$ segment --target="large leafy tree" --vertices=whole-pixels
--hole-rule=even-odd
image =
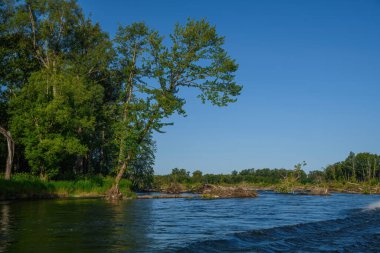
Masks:
[[[6,149],[3,145],[0,148],[7,151],[6,161],[5,178],[9,180],[11,173],[11,168],[13,167],[14,153],[14,141],[9,130],[9,117],[8,110],[9,100],[14,97],[17,91],[29,76],[32,71],[38,69],[38,61],[31,56],[32,47],[22,30],[16,24],[15,17],[17,13],[17,9],[15,1],[9,0],[0,1],[0,133],[6,138]],[[2,152],[4,155],[6,152]]]
[[[116,38],[118,52],[120,56],[119,63],[119,71],[121,75],[121,83],[122,95],[120,99],[119,108],[119,166],[114,186],[110,191],[110,197],[120,197],[118,185],[129,165],[136,156],[136,152],[146,136],[152,130],[161,131],[162,127],[166,125],[165,120],[175,113],[186,115],[183,107],[186,102],[179,92],[184,88],[196,88],[199,92],[198,96],[203,102],[210,101],[212,105],[225,106],[235,101],[241,90],[241,86],[237,85],[234,80],[234,74],[238,67],[234,60],[229,57],[223,48],[224,38],[218,35],[214,26],[212,26],[205,20],[198,21],[188,20],[184,26],[177,24],[173,32],[170,36],[170,46],[165,46],[162,38],[156,31],[150,30],[144,23],[136,23],[129,26],[120,28]]]
[[[16,140],[19,147],[25,148],[25,155],[32,167],[36,167],[35,159],[46,162],[46,167],[51,167],[53,162],[56,169],[62,148],[77,156],[77,163],[83,167],[91,160],[95,160],[100,163],[106,151],[107,142],[111,135],[107,124],[106,107],[102,100],[103,94],[107,95],[105,100],[109,103],[115,100],[116,92],[112,80],[112,72],[109,67],[114,58],[112,44],[107,35],[103,33],[98,25],[85,18],[81,10],[75,1],[38,0],[16,1],[8,0],[1,3],[1,15],[0,38],[1,42],[0,53],[2,57],[0,74],[1,92],[1,100],[6,106],[6,111],[11,111],[13,128],[17,133]],[[68,121],[63,123],[61,116],[46,118],[55,108],[58,113],[72,113],[72,117],[67,117]],[[37,136],[38,131],[44,131],[50,139],[37,144],[29,140],[41,140],[45,139]],[[9,112],[2,117],[3,126],[9,124]],[[51,123],[41,130],[41,126],[35,127],[38,121]],[[74,141],[78,143],[82,148],[72,148]],[[61,125],[71,124],[70,131]],[[42,149],[29,147],[32,143]],[[8,106],[11,99],[13,107],[9,110]],[[34,117],[34,125],[30,122],[30,117]],[[63,133],[70,133],[70,139]],[[44,153],[46,159],[40,159]],[[27,116],[24,112],[31,112]]]
[[[16,143],[16,152],[27,159],[32,169],[44,176],[55,176],[73,168],[73,172],[111,173],[111,168],[116,168],[115,184],[109,195],[119,197],[118,185],[121,178],[126,175],[133,179],[136,189],[149,185],[153,170],[154,152],[153,131],[162,132],[168,118],[176,113],[185,115],[184,106],[186,102],[181,92],[185,88],[197,89],[200,100],[219,106],[225,106],[235,101],[242,88],[233,81],[237,66],[223,48],[224,38],[218,35],[214,26],[203,20],[198,21],[190,20],[184,25],[176,25],[168,41],[142,23],[121,27],[113,43],[98,25],[85,18],[81,9],[74,0],[5,0],[0,2],[0,108],[0,125],[3,135],[11,138],[11,131]]]
[[[46,70],[35,73],[30,77],[28,83],[21,91],[16,98],[12,100],[12,130],[17,138],[25,147],[25,155],[34,171],[38,172],[44,177],[46,176],[51,177],[57,175],[64,162],[71,168],[75,167],[75,163],[78,155],[81,156],[87,154],[88,148],[83,140],[83,136],[91,135],[95,128],[97,104],[101,104],[103,91],[101,86],[87,82],[83,79],[69,74],[59,73],[51,73]]]

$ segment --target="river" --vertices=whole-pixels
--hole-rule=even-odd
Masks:
[[[211,200],[189,199],[151,199],[111,202],[100,199],[66,199],[0,202],[0,252],[72,253],[77,252],[191,252],[349,252],[380,252],[380,208],[380,195],[362,195],[334,194],[330,196],[307,196],[275,194],[270,192],[260,192],[260,197],[252,199],[221,199]]]

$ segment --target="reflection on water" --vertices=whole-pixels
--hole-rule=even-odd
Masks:
[[[133,250],[138,250],[147,243],[145,228],[138,225],[140,219],[149,221],[150,217],[149,213],[151,204],[146,202],[143,209],[134,206],[137,204],[131,201],[109,202],[101,200],[43,200],[39,201],[16,202],[9,204],[4,203],[0,206],[2,211],[1,228],[1,245],[0,252],[37,252],[41,253],[48,252],[117,252]],[[11,229],[9,224],[10,214],[13,219]]]
[[[7,241],[9,237],[9,222],[10,224],[9,215],[9,205],[5,203],[3,203],[0,207],[1,214],[0,217],[0,252],[5,252],[6,249],[8,244]]]
[[[379,200],[380,196],[362,195],[350,195],[340,194],[329,197],[281,195],[263,192],[257,199],[224,199],[207,201],[203,200],[169,199],[158,199],[136,200],[113,202],[98,199],[78,200],[49,200],[0,202],[0,252],[36,252],[40,253],[51,252],[132,252],[172,251],[188,246],[193,247],[199,243],[207,241],[223,240],[228,236],[246,231],[267,229],[275,227],[342,218],[348,215],[351,209],[366,207],[370,204]]]

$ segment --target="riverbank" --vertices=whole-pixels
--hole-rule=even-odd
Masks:
[[[255,190],[262,190],[275,191],[281,193],[312,193],[308,195],[328,195],[328,193],[338,193],[361,194],[380,194],[380,185],[378,184],[373,185],[365,183],[338,182],[333,182],[329,183],[315,185],[313,184],[298,184],[293,186],[292,190],[284,191],[280,190],[281,186],[280,184],[276,185],[266,186],[253,186]],[[322,194],[318,194],[319,191]]]
[[[106,196],[107,192],[112,186],[114,179],[111,177],[93,177],[85,178],[69,181],[45,181],[34,176],[22,174],[15,174],[10,181],[0,178],[0,200],[25,199],[38,199],[61,198],[101,198]],[[125,197],[132,198],[136,196],[130,189],[130,181],[123,179],[120,184],[120,189]]]
[[[290,185],[285,185],[281,183],[275,184],[252,184],[248,183],[230,184],[220,184],[220,186],[229,187],[238,187],[248,189],[254,191],[273,191],[278,193],[287,194],[321,195],[328,195],[331,193],[338,193],[361,194],[380,194],[380,184],[359,183],[345,182],[327,182],[329,183],[315,184],[305,184],[297,183]],[[170,184],[163,185],[151,190],[159,192],[175,194],[186,193],[199,193],[199,190],[204,186],[201,184],[188,184],[172,183]]]
[[[272,191],[283,194],[318,195],[329,195],[331,193],[370,194],[380,194],[380,184],[343,182],[333,182],[321,184],[298,184],[288,185],[274,184],[270,185],[266,184],[249,184],[245,183],[233,184],[219,184],[215,185],[198,183],[194,184],[187,184],[173,183],[166,185],[162,185],[158,188],[152,189],[151,190],[162,194],[158,196],[137,196],[134,192],[130,190],[131,186],[130,181],[123,179],[120,186],[123,196],[128,199],[135,198],[140,199],[163,198],[183,198],[183,193],[191,193],[196,194],[201,198],[230,198],[257,197],[256,191]],[[111,187],[114,179],[111,177],[99,177],[97,176],[69,181],[44,181],[34,176],[22,174],[15,174],[10,181],[0,178],[0,200],[31,199],[70,198],[104,198]]]

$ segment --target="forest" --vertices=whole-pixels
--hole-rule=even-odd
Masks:
[[[186,116],[183,89],[195,89],[201,102],[223,107],[235,102],[243,87],[234,81],[238,65],[223,48],[225,38],[217,34],[216,28],[207,21],[189,19],[183,24],[174,24],[172,33],[165,36],[150,28],[144,23],[135,23],[119,27],[113,39],[96,23],[87,18],[75,0],[60,1],[54,0],[0,1],[0,132],[4,138],[0,139],[0,159],[1,169],[5,164],[4,179],[8,181],[13,173],[22,173],[36,176],[43,180],[69,180],[89,176],[111,176],[115,179],[109,196],[120,197],[119,183],[124,176],[131,181],[134,188],[146,187],[145,182],[152,182],[155,147],[153,132],[163,132],[165,126],[173,125],[169,118],[174,114]]]

